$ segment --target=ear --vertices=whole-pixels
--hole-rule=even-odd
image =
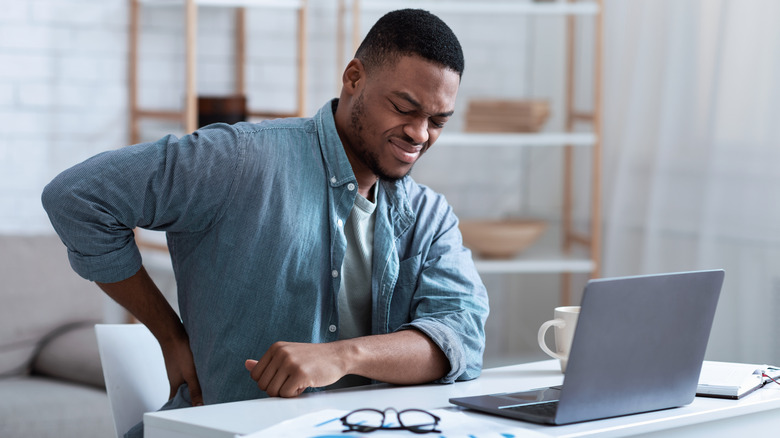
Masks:
[[[365,79],[365,72],[364,67],[361,61],[357,59],[352,59],[348,64],[342,76],[342,81],[343,91],[349,94],[354,94],[358,87]]]

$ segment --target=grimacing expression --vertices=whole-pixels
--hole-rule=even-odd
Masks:
[[[460,81],[459,75],[452,70],[416,56],[402,56],[395,64],[373,69],[370,75],[364,76],[364,81],[353,100],[350,115],[352,134],[349,142],[353,154],[368,170],[381,179],[392,181],[400,179],[408,174],[419,157],[433,145],[453,112]]]

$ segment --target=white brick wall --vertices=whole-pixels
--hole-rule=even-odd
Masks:
[[[127,103],[124,88],[125,18],[126,3],[120,0],[110,1],[91,0],[71,1],[18,1],[0,0],[0,130],[0,232],[34,233],[51,229],[39,202],[42,187],[60,170],[103,149],[118,144],[124,139],[126,130],[123,114]]]
[[[100,151],[127,145],[127,52],[128,4],[126,0],[0,0],[0,205],[0,232],[37,233],[51,230],[38,198],[44,185],[60,171]],[[555,181],[545,181],[550,173],[559,172],[555,152],[489,148],[434,148],[415,170],[415,178],[446,194],[462,217],[500,216],[522,214],[555,215],[559,190]],[[467,100],[473,96],[518,97],[530,95],[560,97],[561,74],[555,72],[562,55],[556,35],[563,21],[548,18],[532,20],[518,17],[472,17],[444,12],[439,14],[457,32],[466,52],[466,68],[457,109],[463,114]],[[296,16],[292,11],[250,9],[247,14],[248,40],[247,90],[251,109],[292,110],[295,104]],[[141,7],[140,104],[157,109],[178,109],[183,99],[184,46],[182,13],[179,7]],[[312,115],[326,100],[337,95],[337,80],[344,63],[336,61],[335,0],[310,1],[308,38],[307,113]],[[233,11],[220,8],[200,8],[198,86],[203,95],[225,93],[233,91]],[[144,139],[154,139],[167,132],[182,133],[180,126],[156,121],[143,122]],[[380,14],[365,13],[361,29],[365,32]],[[543,46],[527,44],[532,33],[542,37]],[[463,123],[457,115],[447,129],[459,130]],[[548,125],[560,126],[559,110]]]

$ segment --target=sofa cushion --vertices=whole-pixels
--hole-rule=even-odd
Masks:
[[[93,322],[70,324],[54,332],[53,335],[44,340],[32,364],[33,373],[97,387],[105,388],[101,364]]]
[[[0,235],[0,276],[3,282],[0,288],[0,369],[0,375],[25,373],[41,338],[52,330],[69,322],[103,318],[104,294],[94,285],[75,274],[68,263],[66,248],[55,234],[47,235]]]
[[[106,393],[96,388],[79,384],[63,382],[43,377],[16,377],[0,379],[0,437],[9,438],[35,437],[40,438],[54,437],[61,438],[103,438],[115,436],[112,418]]]

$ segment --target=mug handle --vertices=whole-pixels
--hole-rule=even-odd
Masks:
[[[538,333],[538,343],[540,347],[545,353],[554,358],[559,359],[564,359],[564,356],[558,353],[553,351],[546,345],[545,338],[545,334],[548,329],[552,326],[559,327],[564,327],[566,324],[564,320],[560,319],[555,319],[544,322],[540,327]]]

